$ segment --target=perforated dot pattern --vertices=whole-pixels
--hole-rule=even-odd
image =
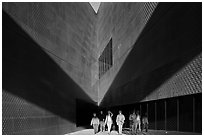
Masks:
[[[174,97],[188,95],[192,94],[201,93],[202,91],[202,55],[200,54],[197,56],[191,61],[187,64],[172,77],[165,82],[157,89],[150,95],[147,96],[145,100],[149,100],[148,99],[152,100]]]

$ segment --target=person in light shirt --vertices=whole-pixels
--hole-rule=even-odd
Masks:
[[[96,117],[96,113],[93,113],[93,117],[91,121],[91,124],[89,125],[93,126],[94,130],[94,134],[96,134],[98,132],[99,120],[97,116]]]
[[[121,134],[122,134],[122,127],[124,123],[125,119],[125,117],[122,113],[122,112],[120,109],[118,116],[117,114],[116,122],[118,126],[118,133]]]
[[[139,112],[138,110],[136,113],[136,119],[134,121],[135,126],[136,130],[135,128],[136,132],[137,134],[137,128],[138,128],[140,132],[141,130],[141,125]]]
[[[105,124],[107,125],[108,129],[108,134],[110,134],[111,127],[113,123],[112,118],[113,115],[110,110],[109,112],[108,110],[108,114],[106,115]]]

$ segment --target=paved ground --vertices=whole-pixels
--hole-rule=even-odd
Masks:
[[[124,130],[122,135],[202,135],[200,134],[188,132],[182,132],[172,131],[156,130],[150,130],[147,132],[138,132],[137,134],[135,133],[129,132],[131,131],[124,129],[126,130]],[[67,134],[68,135],[94,135],[94,130],[92,129],[86,129],[84,130],[83,130]],[[104,132],[100,132],[95,135],[108,135],[108,132],[106,131]],[[109,135],[118,135],[118,132],[116,131],[111,131],[111,134]]]
[[[133,133],[128,130],[124,130],[123,133],[123,134],[130,135],[201,135],[201,134],[189,132],[182,132],[172,131],[158,130],[148,130],[148,132],[142,131],[144,132]]]
[[[83,130],[71,133],[67,134],[68,135],[94,135],[94,130],[92,129],[87,129]],[[103,132],[100,132],[95,135],[109,135],[107,131]],[[118,132],[116,131],[111,131],[110,135],[118,135]],[[125,135],[124,133],[123,135]]]

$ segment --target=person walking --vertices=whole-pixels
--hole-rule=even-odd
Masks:
[[[91,121],[91,124],[89,125],[93,126],[94,130],[94,134],[96,134],[98,132],[99,120],[97,116],[96,117],[96,113],[93,113],[93,117]]]
[[[142,131],[144,128],[147,133],[148,131],[148,123],[149,125],[148,120],[147,113],[145,113],[145,114],[142,118]]]
[[[141,130],[141,125],[139,112],[138,110],[136,113],[136,118],[134,122],[136,131],[137,134],[137,128],[138,128],[140,132]]]
[[[100,126],[99,124],[100,128],[100,131],[103,132],[105,131],[105,118],[106,118],[104,114],[103,115],[103,111],[100,111],[99,116],[98,114],[99,122]]]
[[[130,114],[129,117],[129,123],[130,131],[133,132],[133,114]],[[134,114],[134,111],[133,112]]]
[[[129,120],[132,122],[131,129],[132,133],[135,133],[136,131],[136,118],[135,109],[132,114],[129,116]]]
[[[111,127],[113,123],[112,119],[113,113],[110,111],[109,110],[107,116],[106,114],[105,124],[107,125],[108,129],[108,134],[110,134]]]
[[[122,134],[122,127],[124,123],[125,119],[125,117],[122,113],[122,112],[120,109],[118,116],[117,114],[116,122],[118,126],[118,133],[121,134]]]

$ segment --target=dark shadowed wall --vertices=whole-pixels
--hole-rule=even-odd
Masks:
[[[97,92],[92,88],[91,81],[92,76],[91,71],[92,63],[95,57],[94,53],[96,36],[95,29],[96,15],[91,7],[88,3],[3,3],[3,89],[3,102],[2,106],[3,110],[2,121],[3,122],[2,129],[2,134],[64,134],[81,129],[77,127],[76,110],[77,100],[81,100],[86,103],[90,104],[94,107],[97,101]],[[86,119],[91,118],[91,115]]]
[[[103,108],[105,111],[110,110],[114,113],[113,120],[114,118],[115,120],[119,110],[121,110],[124,115],[126,119],[124,125],[125,128],[130,128],[130,126],[129,115],[132,114],[133,110],[138,111],[142,118],[146,113],[147,113],[149,124],[149,129],[160,130],[174,131],[189,132],[196,134],[202,134],[202,94],[200,93],[196,93],[198,94],[193,94],[189,95],[174,97],[163,99],[155,100],[129,104]],[[114,119],[114,123],[116,126],[116,123]],[[125,132],[125,133],[130,134],[130,133]]]
[[[134,109],[139,111],[142,117],[146,111],[149,117],[150,125],[148,126],[152,129],[197,132],[202,132],[202,124],[200,121],[202,118],[202,35],[202,7],[201,3],[126,3],[103,3],[98,11],[97,42],[100,53],[112,37],[113,44],[113,66],[99,81],[99,103],[102,108],[108,108],[117,114],[118,110],[122,110],[127,119],[129,115]],[[124,126],[129,127],[128,119]],[[150,18],[145,19],[146,15],[151,14]],[[144,7],[147,6],[149,10]]]
[[[107,45],[105,44],[109,39],[102,38],[106,36],[112,38],[113,42],[113,50],[114,59],[112,68],[100,79],[99,92],[99,103],[102,98],[101,106],[112,106],[160,99],[197,93],[201,93],[201,64],[202,58],[201,54],[202,44],[202,32],[201,3],[158,3],[153,13],[147,22],[138,25],[141,21],[145,20],[145,16],[143,16],[146,12],[143,3],[126,4],[118,3],[108,4],[106,3],[100,6],[98,16],[102,23],[97,27],[98,31],[98,39],[97,43],[102,47]],[[117,15],[121,15],[120,19],[123,21],[115,21],[117,16],[107,15],[108,11]],[[137,16],[135,14],[141,7],[141,9]],[[131,16],[135,16],[140,19],[137,20]],[[152,7],[153,3],[147,3]],[[109,21],[111,23],[105,23]],[[133,10],[129,12],[128,10]]]
[[[98,13],[96,15],[89,3],[3,3],[2,24],[3,32],[2,81],[3,85],[2,100],[2,134],[64,134],[85,128],[88,123],[89,126],[92,113],[98,109],[98,105],[106,110],[110,109],[116,114],[120,108],[127,117],[133,109],[139,110],[142,116],[147,111],[151,129],[160,129],[184,131],[197,132],[201,132],[202,123],[200,121],[202,118],[202,89],[201,85],[202,67],[202,8],[201,3],[101,3]],[[98,78],[99,70],[98,59],[108,43],[112,38],[113,56],[113,65],[100,79]],[[125,127],[129,126],[127,121]]]
[[[101,3],[97,16],[97,25],[96,29],[97,33],[97,43],[99,55],[100,55],[108,43],[111,38],[112,38],[113,48],[113,66],[101,78],[98,83],[99,83],[99,103],[101,103],[101,101],[108,90],[109,90],[110,86],[114,80],[124,61],[127,56],[133,47],[134,44],[140,35],[145,26],[152,14],[154,10],[157,5],[157,3],[142,3],[138,2],[140,3]],[[124,82],[120,83],[114,84],[115,88],[124,84]],[[122,79],[125,81],[128,79]],[[142,67],[141,65],[138,69]]]

